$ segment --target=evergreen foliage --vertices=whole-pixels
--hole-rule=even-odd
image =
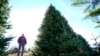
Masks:
[[[73,30],[69,25],[66,19],[62,16],[58,10],[56,10],[54,6],[50,5],[46,13],[43,21],[41,26],[39,30],[38,40],[35,42],[36,44],[37,45],[33,48],[32,52],[32,56],[89,56],[90,52],[89,52],[91,49],[85,39],[80,35],[76,34]]]
[[[73,6],[78,5],[87,5],[87,8],[84,9],[84,12],[88,12],[88,15],[84,18],[89,18],[89,17],[94,21],[92,22],[96,22],[98,25],[95,27],[100,27],[100,18],[99,20],[100,17],[97,16],[100,16],[100,0],[74,0],[74,3],[71,5],[75,5]]]
[[[87,8],[84,10],[90,12],[89,15],[90,16],[92,17],[100,15],[100,0],[74,0],[74,3],[71,5],[83,5],[88,4]],[[91,8],[93,10],[88,10]]]
[[[11,28],[11,26],[8,22],[7,19],[8,21],[9,13],[9,8],[8,3],[9,5],[9,0],[0,0],[0,56],[6,56],[6,50],[5,52],[7,45],[8,47],[9,41],[13,38],[11,37],[5,37],[5,35],[4,35],[6,32],[6,30]]]

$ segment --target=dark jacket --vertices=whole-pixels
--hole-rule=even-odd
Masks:
[[[18,38],[18,43],[24,45],[28,42],[26,40],[25,36],[21,36]],[[25,39],[25,41],[23,42],[21,41],[22,37],[24,37]]]

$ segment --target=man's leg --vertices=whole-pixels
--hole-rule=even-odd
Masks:
[[[17,56],[19,56],[20,52],[21,46],[19,43],[19,46]]]
[[[22,45],[22,51],[21,56],[23,56],[24,49],[25,45]]]

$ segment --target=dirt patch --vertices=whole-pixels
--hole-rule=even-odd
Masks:
[[[24,55],[22,56],[30,56],[29,53],[30,52],[24,52]],[[17,53],[12,53],[7,56],[17,56]]]

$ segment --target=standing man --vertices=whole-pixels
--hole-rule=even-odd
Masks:
[[[24,48],[27,42],[26,38],[25,37],[23,33],[18,39],[18,41],[19,47],[17,56],[19,56],[20,54],[20,49],[22,52],[21,51],[21,56],[23,56]]]

